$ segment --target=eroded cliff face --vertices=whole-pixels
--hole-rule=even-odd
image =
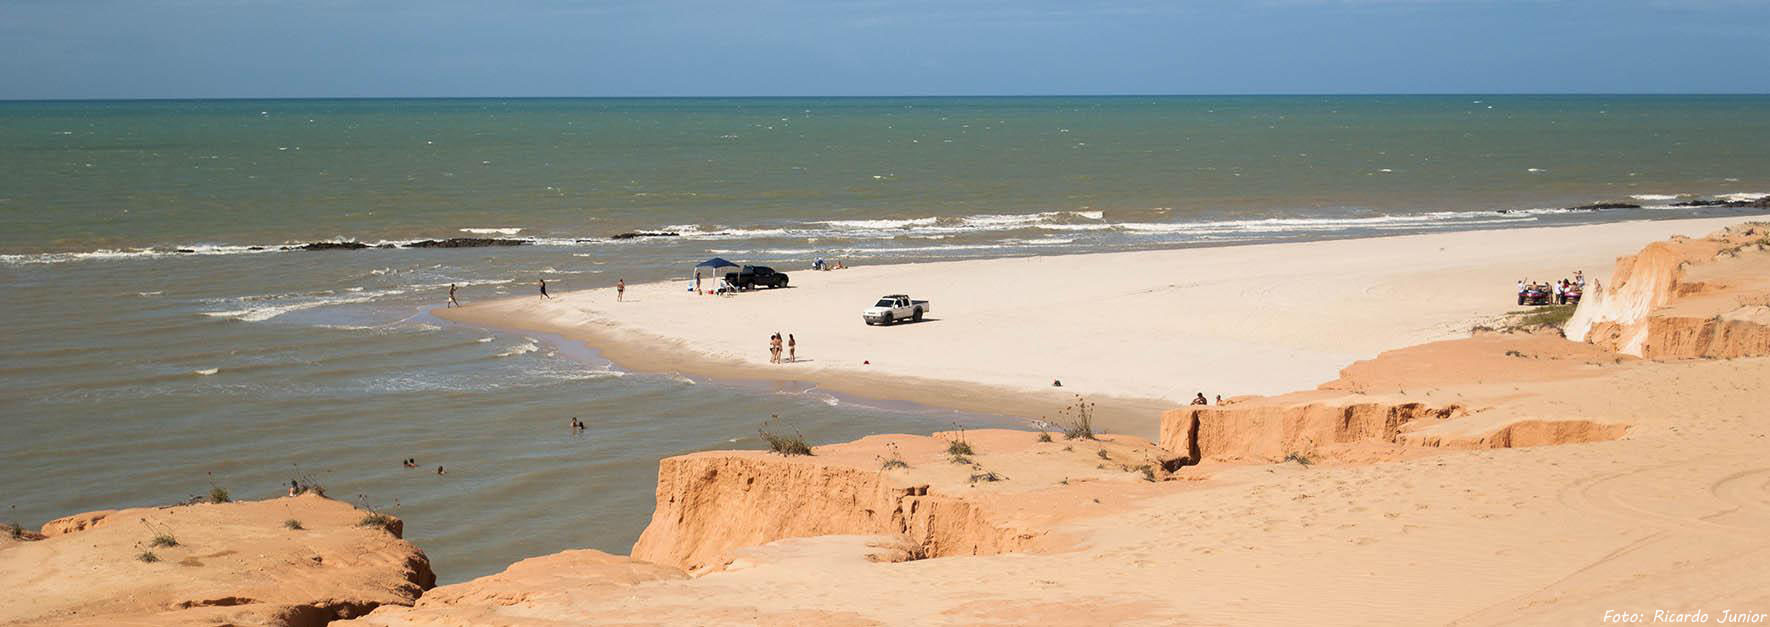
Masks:
[[[695,575],[720,569],[730,560],[732,549],[788,538],[829,535],[873,535],[898,537],[926,557],[993,554],[1034,548],[1045,533],[1010,523],[990,511],[989,498],[978,498],[977,491],[923,480],[907,473],[882,471],[877,456],[844,455],[826,448],[813,457],[784,457],[752,451],[708,452],[661,460],[654,517],[631,551],[634,559],[679,567]],[[928,451],[945,444],[943,439],[890,436],[911,445],[899,449],[922,465],[970,469],[931,457]],[[876,443],[864,440],[840,446],[884,452]],[[1014,437],[1030,440],[1033,435],[1018,431]]]
[[[1566,327],[1567,338],[1582,340],[1625,354],[1654,359],[1729,358],[1770,355],[1770,223],[1746,223],[1699,239],[1681,238],[1650,244],[1637,254],[1620,258],[1608,283],[1588,287],[1587,294]]]
[[[0,624],[60,625],[115,624],[146,625],[237,624],[308,626],[361,615],[387,604],[409,605],[434,584],[435,577],[423,552],[397,536],[397,525],[362,526],[365,513],[344,502],[308,495],[273,500],[95,512],[60,519],[45,525],[41,540],[0,544],[0,586],[8,591],[8,600],[0,605]]]

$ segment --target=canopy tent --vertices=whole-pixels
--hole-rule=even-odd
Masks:
[[[694,266],[693,271],[710,284],[704,289],[712,289],[727,272],[738,272],[742,268],[737,264],[719,257],[714,257]]]

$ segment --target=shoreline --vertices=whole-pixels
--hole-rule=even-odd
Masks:
[[[564,292],[545,302],[536,297],[513,297],[431,312],[450,322],[498,329],[550,333],[587,344],[624,370],[704,376],[716,380],[801,381],[865,399],[900,400],[967,412],[1049,420],[1079,394],[1096,404],[1097,421],[1110,432],[1154,437],[1150,417],[1187,401],[1192,387],[1210,397],[1280,394],[1328,382],[1346,365],[1391,349],[1467,335],[1468,329],[1512,310],[1511,282],[1587,269],[1594,278],[1618,257],[1675,234],[1694,236],[1761,216],[1727,217],[1401,235],[1368,238],[861,266],[841,271],[815,272],[787,268],[795,287],[720,297],[687,295],[682,280],[628,285],[628,302],[616,304],[612,287]],[[868,328],[857,319],[868,293],[904,292],[907,284],[936,292],[908,290],[915,299],[928,294],[934,305],[927,322]],[[768,364],[759,349],[770,328],[793,331],[824,348],[800,363]],[[1050,387],[1046,376],[1032,377],[1033,362],[1053,367],[1065,387]],[[1093,313],[1097,320],[1071,320],[1053,306]],[[1163,369],[1196,383],[1162,386],[1163,376]],[[969,342],[961,360],[941,348]],[[1247,298],[1273,305],[1249,313]],[[1175,275],[1192,281],[1160,287]],[[1040,293],[1055,299],[1041,310]],[[712,305],[725,309],[709,323]],[[1018,325],[1022,333],[1003,332],[1004,325]],[[1063,372],[1093,376],[1074,380]]]

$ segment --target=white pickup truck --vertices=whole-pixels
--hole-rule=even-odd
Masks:
[[[863,320],[869,325],[890,325],[899,320],[921,321],[924,315],[932,310],[928,300],[911,300],[908,295],[896,294],[881,297],[875,305],[863,311]]]

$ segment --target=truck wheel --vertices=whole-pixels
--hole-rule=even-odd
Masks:
[[[892,325],[894,321],[892,313],[885,313],[882,319],[882,324],[886,326]]]
[[[913,312],[912,321],[916,322],[920,322],[923,317],[923,313],[922,309],[918,307]]]

